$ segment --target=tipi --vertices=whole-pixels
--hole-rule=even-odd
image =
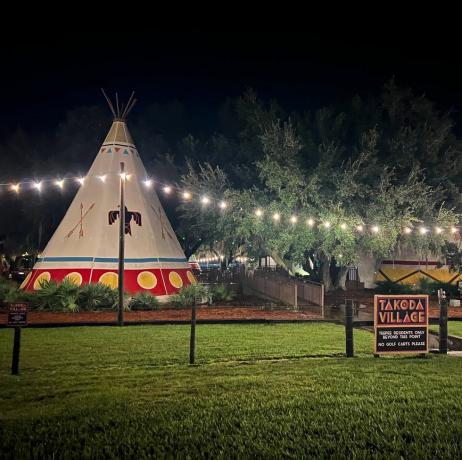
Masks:
[[[124,289],[129,292],[147,291],[165,300],[183,286],[196,282],[186,258],[155,191],[146,187],[147,174],[127,127],[126,116],[135,101],[126,105],[127,109],[123,113],[115,112],[109,100],[114,116],[114,121],[89,171],[63,219],[29,275],[22,284],[24,290],[38,290],[42,280],[61,281],[66,277],[78,285],[99,282],[116,288],[118,284],[118,254],[120,203],[120,165],[123,161],[126,175],[125,184],[125,254]]]

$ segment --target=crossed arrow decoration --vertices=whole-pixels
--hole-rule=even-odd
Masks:
[[[96,203],[92,203],[88,210],[84,213],[83,211],[84,207],[82,202],[80,205],[80,218],[76,225],[72,228],[66,236],[66,238],[70,238],[70,237],[79,226],[79,239],[83,237],[84,236],[83,227],[83,221],[88,214],[93,208],[95,204]]]

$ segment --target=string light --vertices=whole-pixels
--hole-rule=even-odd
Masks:
[[[19,193],[24,184],[25,185],[31,184],[34,189],[41,192],[45,183],[51,183],[63,190],[65,182],[70,179],[46,179],[34,182],[28,181],[24,181],[10,184],[6,183],[0,184],[0,186],[7,186],[12,192]],[[189,200],[193,199],[193,194],[188,191],[182,191],[167,184],[162,187],[164,193],[168,195],[175,189],[184,200]],[[424,235],[430,233],[433,229],[424,227],[418,227],[419,234]],[[142,181],[147,188],[154,186],[154,180],[148,178]],[[227,208],[228,204],[224,201],[217,201],[217,207],[223,210]],[[441,235],[445,230],[438,226],[433,228],[434,235]],[[316,223],[314,218],[311,217],[306,220],[306,224],[310,227],[314,227]],[[93,176],[99,179],[103,183],[107,182],[108,173],[103,175]],[[200,200],[202,204],[207,205],[212,201],[209,197],[203,196]],[[413,233],[412,227],[403,227],[402,233],[408,235]],[[447,229],[449,233],[454,234],[459,232],[459,227],[453,226]],[[119,174],[122,180],[129,180],[133,174],[124,173]],[[281,215],[276,211],[272,216],[273,221],[278,222],[281,220]],[[327,221],[318,224],[326,229],[332,228],[331,222]],[[261,208],[257,208],[254,213],[258,217],[262,217],[265,211]],[[293,215],[289,217],[289,221],[292,225],[298,222],[298,216]],[[380,230],[377,225],[370,226],[371,233],[377,234]],[[363,224],[355,225],[356,232],[363,232],[365,228]],[[79,177],[74,179],[82,186],[85,181],[85,177]],[[344,222],[337,225],[343,230],[348,229],[348,224]]]

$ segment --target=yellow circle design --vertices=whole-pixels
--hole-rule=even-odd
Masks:
[[[155,288],[157,284],[157,280],[156,276],[152,273],[148,271],[144,271],[139,273],[137,277],[137,281],[140,286],[145,289],[151,289]]]
[[[180,276],[177,272],[173,271],[169,273],[169,279],[170,283],[176,288],[179,289],[183,286],[183,282]]]
[[[73,283],[77,286],[80,286],[82,283],[83,279],[81,274],[77,272],[71,272],[65,276],[65,279],[67,279]]]
[[[21,284],[19,289],[25,289],[30,280],[32,276],[32,272],[29,272],[28,274]]]
[[[40,290],[41,288],[40,282],[41,283],[44,281],[50,281],[51,277],[50,273],[48,272],[43,272],[39,275],[38,275],[34,282],[33,288],[35,289],[33,290]]]
[[[187,271],[187,277],[191,284],[197,284],[197,281],[195,277],[194,276],[191,271]]]
[[[99,282],[108,286],[112,288],[116,288],[118,285],[118,276],[116,273],[112,272],[106,272],[99,278]]]

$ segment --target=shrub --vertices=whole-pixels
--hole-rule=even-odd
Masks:
[[[223,285],[219,285],[212,289],[211,296],[213,302],[226,302],[230,301],[234,299],[235,295],[230,289]]]
[[[425,293],[431,295],[437,295],[439,289],[443,289],[448,297],[459,297],[458,286],[454,284],[446,283],[425,278],[419,280],[418,291],[420,293]]]
[[[378,285],[375,289],[375,293],[380,294],[415,294],[415,290],[413,286],[402,284],[396,283],[389,281],[381,281],[376,283]]]
[[[130,299],[129,306],[131,310],[159,310],[159,300],[154,296],[146,292],[139,292]]]
[[[204,285],[197,284],[191,284],[180,289],[180,291],[176,294],[171,297],[171,301],[174,306],[179,307],[189,307],[197,304],[203,301],[208,298],[208,292]]]
[[[0,304],[6,302],[10,302],[23,301],[27,300],[27,295],[23,290],[19,290],[19,286],[15,281],[5,279],[0,277]]]
[[[107,286],[101,283],[91,283],[80,287],[76,301],[81,310],[87,311],[91,311],[103,309],[110,309],[117,305],[118,299],[118,291]]]

